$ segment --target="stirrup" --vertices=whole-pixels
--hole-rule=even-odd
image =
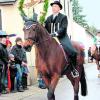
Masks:
[[[79,77],[79,73],[75,68],[72,72],[71,70],[71,74],[73,78]]]

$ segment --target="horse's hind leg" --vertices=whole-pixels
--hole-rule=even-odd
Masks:
[[[47,93],[48,100],[55,100],[55,97],[54,92],[59,79],[59,75],[57,74],[56,74],[52,76],[50,84],[48,90],[48,95]]]
[[[71,74],[67,75],[66,75],[71,82],[72,85],[74,90],[74,100],[79,100],[78,94],[79,90],[79,77],[77,78],[73,78],[71,75]]]
[[[100,64],[98,60],[96,60],[97,68],[98,72],[99,70],[98,78],[100,78]]]
[[[78,94],[79,92],[79,79],[75,79],[75,83],[73,87],[74,87],[74,100],[79,100]]]

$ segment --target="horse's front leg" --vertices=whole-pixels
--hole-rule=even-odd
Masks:
[[[100,68],[99,61],[96,60],[97,67],[98,71]]]
[[[70,81],[73,87],[74,91],[74,100],[79,100],[78,91],[79,93],[79,77],[75,78],[73,78],[71,74],[66,74],[66,75]]]
[[[48,95],[47,93],[48,100],[55,100],[55,96],[54,92],[59,79],[59,75],[58,74],[54,74],[51,78],[51,80],[48,90]]]
[[[49,88],[51,79],[46,76],[42,76],[42,79],[44,80],[47,90]]]

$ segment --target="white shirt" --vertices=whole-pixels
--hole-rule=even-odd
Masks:
[[[53,20],[57,15],[58,17],[58,13],[54,14],[53,15]]]

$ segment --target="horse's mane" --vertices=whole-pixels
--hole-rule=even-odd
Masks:
[[[50,36],[48,32],[44,26],[38,23],[36,26],[37,36],[38,34],[40,38],[40,35],[42,39],[48,36]]]
[[[41,57],[44,58],[48,55],[49,52],[48,51],[51,49],[49,47],[52,41],[51,40],[52,40],[52,37],[49,35],[48,31],[45,29],[45,27],[43,27],[44,26],[38,23],[38,24],[37,23],[35,28],[36,34],[38,38],[38,47],[40,47],[41,48],[41,50],[38,48],[39,52],[41,52]],[[48,53],[47,53],[48,52]]]

